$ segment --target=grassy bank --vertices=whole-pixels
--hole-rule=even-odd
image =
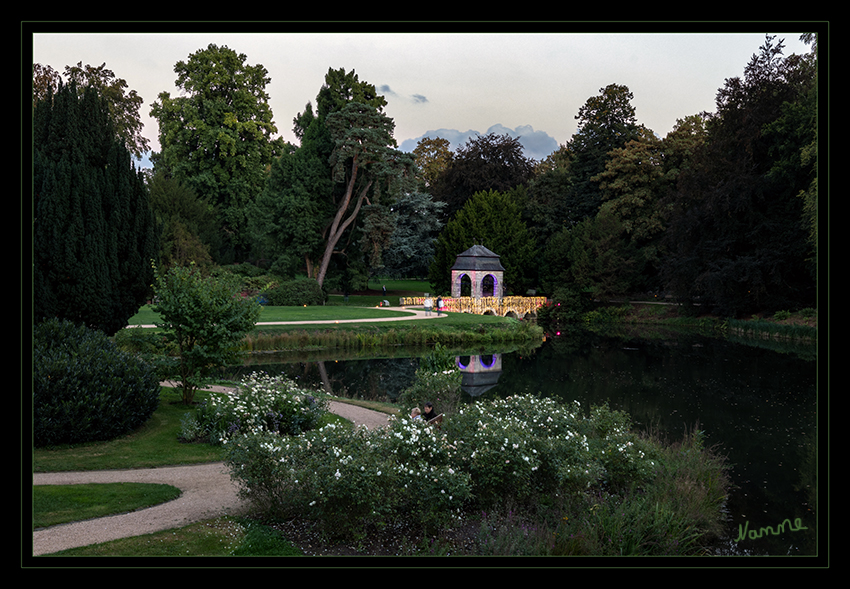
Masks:
[[[316,307],[264,307],[260,319],[260,323],[277,322],[279,324],[259,324],[245,337],[243,352],[260,352],[329,349],[353,350],[392,346],[432,346],[438,343],[447,346],[540,342],[543,338],[543,330],[532,323],[504,317],[458,313],[447,313],[438,318],[403,321],[374,321],[359,323],[345,323],[352,320],[411,316],[409,312],[393,309],[344,305]],[[154,349],[159,345],[156,328],[131,327],[123,330],[115,337],[121,345],[131,350]],[[159,318],[148,305],[130,320],[130,325],[153,325]],[[293,324],[281,324],[285,322],[297,322]]]
[[[803,309],[795,312],[781,311],[771,315],[759,314],[747,319],[736,319],[684,313],[678,305],[661,303],[632,302],[602,306],[584,314],[581,319],[585,326],[604,324],[645,325],[692,328],[717,334],[760,339],[770,339],[796,341],[802,343],[812,343],[817,341],[817,311],[813,309]]]

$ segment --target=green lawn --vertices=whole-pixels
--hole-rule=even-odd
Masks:
[[[175,499],[181,495],[181,491],[174,486],[163,484],[131,483],[121,483],[82,484],[64,485],[33,485],[33,529],[134,511],[143,508],[149,507]]]

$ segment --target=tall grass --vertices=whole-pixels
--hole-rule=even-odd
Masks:
[[[788,324],[764,320],[745,320],[728,319],[729,332],[736,335],[747,337],[769,339],[784,339],[804,341],[817,341],[817,328],[806,325]]]
[[[598,488],[584,495],[543,499],[535,510],[506,509],[498,512],[482,514],[476,540],[478,554],[508,556],[679,556],[704,554],[713,541],[722,535],[725,522],[717,515],[722,512],[729,486],[728,465],[715,448],[704,448],[701,431],[696,429],[684,436],[681,442],[669,445],[654,441],[662,448],[655,476],[649,482],[621,493],[614,493]]]
[[[381,327],[335,328],[308,330],[303,328],[292,330],[258,330],[247,335],[243,343],[243,351],[250,352],[330,348],[345,350],[394,346],[429,346],[437,343],[456,346],[484,344],[499,344],[534,340],[542,341],[543,330],[532,323],[506,322],[472,328],[460,325],[392,327]]]

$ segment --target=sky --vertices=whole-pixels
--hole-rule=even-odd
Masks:
[[[477,134],[497,133],[520,137],[526,156],[539,160],[570,140],[577,127],[576,115],[584,103],[610,84],[626,85],[632,93],[637,120],[663,138],[679,119],[705,111],[714,112],[716,94],[728,78],[743,77],[744,68],[770,33],[785,41],[784,55],[809,53],[810,48],[798,40],[803,30],[707,33],[456,32],[294,33],[118,32],[114,33],[54,32],[39,33],[36,28],[31,34],[33,62],[48,65],[62,74],[67,64],[104,64],[145,100],[139,112],[152,149],[159,152],[157,121],[148,114],[161,91],[176,97],[174,65],[212,43],[244,54],[249,65],[263,64],[271,80],[266,91],[280,137],[297,144],[291,120],[315,99],[329,68],[356,72],[360,80],[373,84],[388,102],[384,110],[395,122],[395,139],[402,150],[411,151],[422,136],[449,138],[452,151]]]

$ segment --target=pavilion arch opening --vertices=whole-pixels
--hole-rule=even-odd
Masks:
[[[496,290],[497,282],[495,276],[492,274],[488,274],[483,277],[481,287],[482,297],[492,297],[496,296]]]
[[[468,297],[472,295],[472,284],[471,277],[467,274],[463,274],[458,277],[459,285],[460,296]]]

